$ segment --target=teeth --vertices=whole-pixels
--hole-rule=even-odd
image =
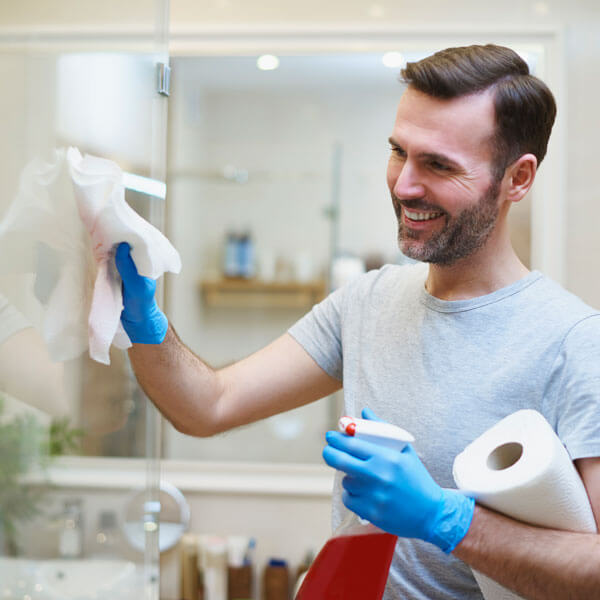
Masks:
[[[408,218],[412,220],[428,220],[437,218],[443,214],[439,212],[430,212],[426,213],[418,212],[412,212],[405,208],[405,213]]]

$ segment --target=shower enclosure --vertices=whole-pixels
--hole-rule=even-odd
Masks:
[[[0,595],[4,598],[158,598],[160,418],[136,385],[124,350],[111,350],[109,366],[94,361],[88,356],[86,332],[91,290],[97,268],[73,201],[66,160],[69,148],[115,162],[122,169],[126,201],[159,229],[164,223],[167,97],[169,90],[167,38],[168,0],[141,0],[131,6],[112,3],[78,3],[56,0],[49,15],[48,3],[40,2],[24,11],[6,5],[1,8],[0,52],[2,135],[0,142]],[[130,505],[98,491],[95,502],[64,485],[57,486],[51,472],[56,458],[68,453],[140,457],[128,466],[137,476],[129,479]],[[90,476],[84,469],[76,478]]]

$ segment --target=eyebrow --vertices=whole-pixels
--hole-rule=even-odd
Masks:
[[[418,157],[447,164],[447,165],[456,169],[462,170],[463,169],[462,165],[449,157],[443,154],[432,152],[422,152],[418,154]],[[403,149],[402,145],[397,142],[391,137],[387,139],[391,145],[398,148]]]

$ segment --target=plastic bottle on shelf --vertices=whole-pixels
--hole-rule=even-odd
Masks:
[[[304,579],[314,560],[315,555],[313,550],[308,550],[305,555],[302,561],[297,568],[296,573],[296,577],[294,585],[294,592],[293,596],[295,597]]]
[[[239,276],[248,279],[254,277],[255,271],[255,256],[254,242],[251,234],[249,230],[245,230],[238,238],[238,258]]]
[[[328,597],[342,598],[346,600],[380,600],[383,595],[396,542],[397,536],[387,533],[350,512],[318,554],[302,581],[294,600],[321,600]],[[414,441],[413,435],[391,424],[342,416],[339,422],[339,428],[345,434],[363,438],[376,443],[401,450],[408,443]]]
[[[271,558],[265,568],[263,576],[263,596],[264,600],[288,600],[290,591],[290,579],[288,566],[286,561],[281,559]]]
[[[200,600],[200,595],[203,590],[200,590],[200,581],[198,559],[198,540],[196,535],[188,533],[183,535],[180,542],[180,591],[179,596],[180,600]]]
[[[305,555],[302,561],[298,567],[296,573],[296,579],[299,580],[309,569],[314,560],[315,556],[313,550],[308,550]]]
[[[199,543],[200,563],[203,575],[204,595],[205,600],[227,600],[227,544],[225,539],[219,536],[207,535],[201,535]]]
[[[247,559],[250,542],[249,538],[242,536],[228,536],[227,541],[228,569],[228,600],[251,600],[253,596],[253,568],[251,562]]]
[[[223,272],[226,277],[240,277],[240,264],[239,260],[240,256],[239,248],[240,242],[240,237],[234,230],[230,230],[226,233],[223,266]]]
[[[98,518],[98,526],[94,542],[93,556],[98,557],[114,557],[118,551],[119,537],[120,539],[119,530],[117,524],[117,517],[115,511],[101,511]]]
[[[63,525],[59,537],[59,555],[63,558],[78,558],[82,556],[83,552],[83,533],[82,526],[83,522],[82,513],[82,499],[69,499],[64,502],[63,514],[62,517]]]

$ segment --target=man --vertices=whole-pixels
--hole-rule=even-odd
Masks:
[[[387,179],[398,221],[401,252],[422,262],[414,266],[389,266],[370,272],[330,295],[279,339],[253,355],[220,371],[214,371],[184,347],[154,302],[154,283],[138,277],[125,245],[119,247],[116,260],[124,281],[123,323],[134,344],[129,354],[141,386],[176,428],[187,434],[206,436],[306,404],[343,387],[347,414],[378,417],[404,427],[416,437],[414,446],[399,454],[329,431],[323,458],[344,475],[334,493],[334,521],[339,521],[343,503],[354,512],[400,537],[390,573],[385,599],[482,598],[469,566],[530,598],[600,598],[600,536],[548,530],[525,525],[478,506],[452,489],[451,465],[455,455],[498,420],[522,407],[542,411],[566,445],[583,479],[598,522],[600,510],[600,314],[537,272],[529,272],[512,249],[507,226],[507,210],[529,192],[544,154],[556,112],[552,94],[542,82],[529,75],[525,61],[509,49],[491,45],[448,49],[407,67],[402,74],[409,87],[401,98],[392,134]]]

